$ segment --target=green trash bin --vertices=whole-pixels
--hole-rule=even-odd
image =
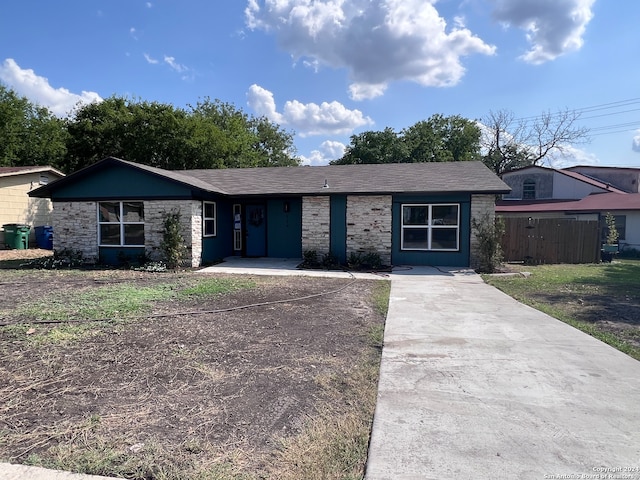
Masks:
[[[29,240],[30,226],[19,224],[3,224],[4,234],[4,243],[7,248],[16,249],[29,249]]]

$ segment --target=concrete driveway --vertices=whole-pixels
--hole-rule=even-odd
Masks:
[[[542,313],[521,304],[485,283],[472,271],[423,267],[398,267],[391,273],[391,297],[385,332],[378,397],[365,480],[492,479],[640,479],[640,362]],[[320,272],[295,270],[300,259],[231,259],[200,272],[238,273],[284,275],[352,276],[343,272]],[[89,479],[100,478],[28,467],[0,464],[0,479]],[[371,274],[356,274],[357,278],[381,278]]]
[[[398,479],[520,479],[585,478],[640,479],[640,362],[565,324],[517,302],[484,282],[473,272],[422,267],[393,271],[390,304],[386,326],[378,397],[366,475],[367,480]]]

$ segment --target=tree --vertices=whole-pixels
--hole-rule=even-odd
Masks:
[[[331,162],[333,164],[392,163],[404,163],[458,161],[480,159],[480,138],[481,132],[476,123],[458,116],[445,116],[437,114],[424,121],[420,121],[397,134],[394,130],[388,127],[383,131],[379,132],[369,131],[351,137],[351,143],[346,149],[342,158]]]
[[[298,165],[300,161],[294,156],[293,137],[265,118],[252,118],[231,104],[207,99],[185,109],[157,102],[137,101],[114,96],[100,103],[81,106],[69,122],[68,127],[70,138],[65,165],[65,171],[73,171],[93,163],[107,156],[113,156],[144,164],[166,169],[219,168]]]
[[[397,163],[403,162],[407,156],[404,144],[400,142],[398,136],[394,130],[388,127],[385,130],[377,132],[373,131],[367,131],[360,134],[351,136],[351,144],[346,147],[343,157],[329,163],[338,165],[353,164]]]
[[[66,138],[67,134],[64,122],[53,115],[48,109],[32,104],[27,98],[18,96],[16,92],[0,84],[0,166],[17,166],[48,165],[59,167],[66,152]]]
[[[480,158],[480,140],[481,132],[479,127],[473,122],[456,115],[447,117],[437,114],[425,121],[421,121],[402,131],[402,139],[406,146],[408,155],[406,162],[437,162],[474,160]]]
[[[496,173],[500,174],[506,171],[530,165],[539,165],[546,159],[551,159],[557,154],[564,154],[570,146],[587,142],[588,128],[576,126],[580,115],[577,111],[566,110],[555,113],[546,112],[536,117],[515,120],[513,112],[505,110],[500,110],[495,112],[491,111],[482,121],[485,128],[482,144],[484,152],[483,162]]]
[[[67,146],[68,153],[65,159],[65,171],[71,172],[92,164],[108,156],[112,156],[156,167],[171,169],[187,168],[191,153],[188,142],[189,138],[190,126],[186,111],[176,108],[171,105],[156,102],[134,101],[121,97],[113,96],[99,103],[93,103],[80,106],[68,122],[69,141]]]

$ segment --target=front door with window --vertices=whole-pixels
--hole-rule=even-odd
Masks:
[[[251,257],[259,257],[266,256],[266,210],[264,205],[247,205],[245,217],[245,228],[246,246],[245,255]]]

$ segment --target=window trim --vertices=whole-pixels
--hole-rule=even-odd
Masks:
[[[128,244],[124,243],[125,235],[124,229],[126,225],[143,225],[143,237],[144,235],[144,225],[145,227],[144,217],[142,222],[124,222],[123,208],[125,203],[132,203],[141,204],[142,206],[143,218],[144,216],[144,208],[145,206],[143,201],[135,200],[106,200],[97,202],[97,209],[98,245],[100,247],[125,248],[136,248],[145,247],[145,244]],[[104,222],[100,220],[100,205],[104,203],[117,203],[120,210],[119,212],[120,222]],[[119,234],[120,240],[119,244],[102,244],[101,225],[120,225],[120,230]]]
[[[460,241],[461,219],[461,203],[407,203],[400,205],[400,251],[418,251],[441,252],[460,252],[461,248]],[[435,225],[432,223],[433,207],[441,207],[444,206],[455,206],[457,209],[456,225]],[[444,230],[456,230],[456,248],[451,249],[433,248],[432,243],[432,234],[433,230]],[[404,207],[428,207],[428,217],[427,224],[413,225],[404,225]],[[407,229],[427,229],[427,248],[408,248],[404,246],[405,241],[404,237]]]
[[[202,235],[204,238],[213,237],[217,237],[217,202],[213,201],[202,201]],[[206,217],[206,205],[213,205],[213,217]],[[206,234],[206,225],[207,221],[213,222],[213,233],[209,234]]]

